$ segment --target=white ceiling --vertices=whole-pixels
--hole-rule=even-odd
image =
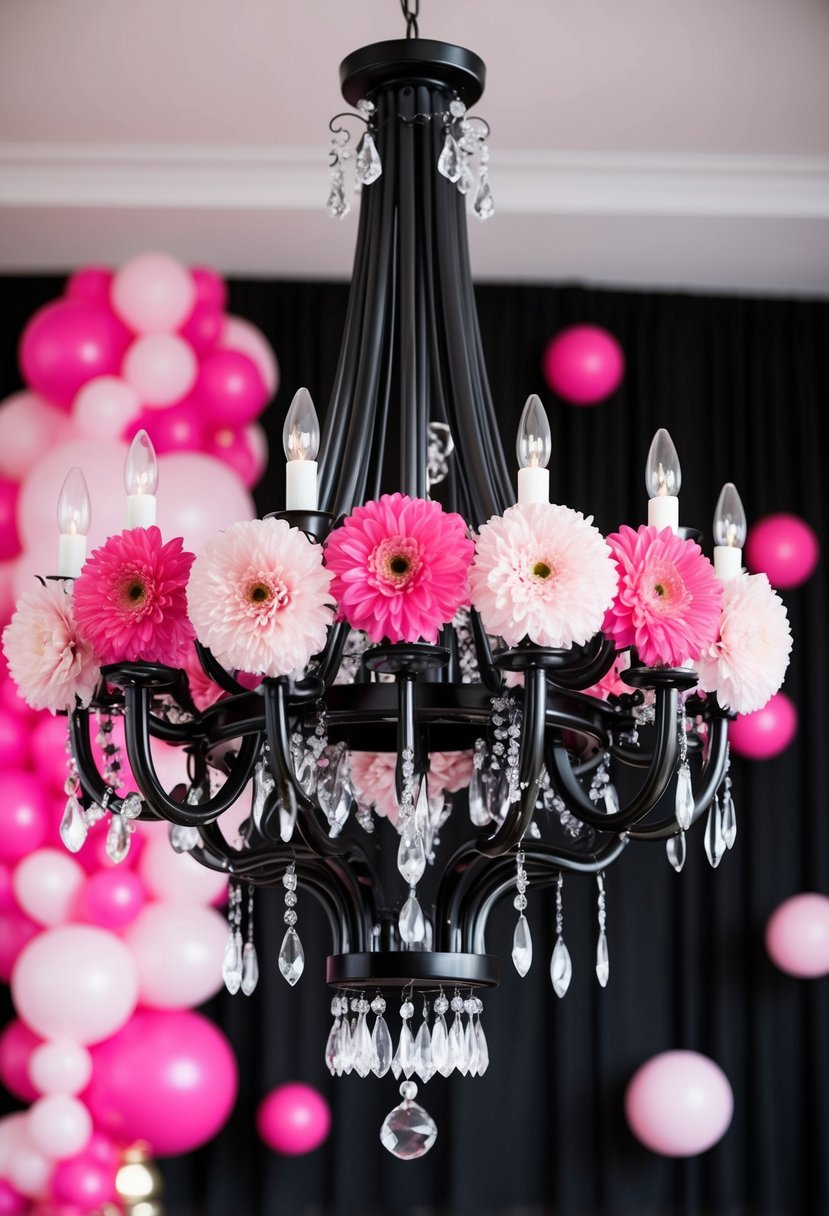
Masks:
[[[422,0],[421,35],[467,44],[487,61],[487,93],[477,109],[492,123],[492,176],[498,213],[491,223],[471,226],[473,263],[478,278],[568,280],[829,295],[829,4],[824,0],[580,0]],[[356,224],[331,222],[320,208],[327,192],[326,141],[328,118],[341,107],[337,70],[341,57],[361,44],[403,34],[397,0],[307,0],[297,5],[272,0],[5,0],[0,7],[0,269],[60,269],[85,261],[116,261],[141,248],[160,245],[193,262],[211,262],[227,272],[289,277],[343,277],[349,269]]]

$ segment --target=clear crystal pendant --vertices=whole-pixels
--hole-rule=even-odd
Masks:
[[[449,131],[445,139],[443,148],[438,159],[438,171],[448,180],[454,183],[458,182],[461,172],[461,153],[457,141]]]
[[[113,812],[107,832],[105,848],[108,858],[114,863],[120,863],[126,858],[130,845],[130,835],[125,817]]]
[[[401,1160],[412,1160],[422,1157],[433,1145],[437,1136],[437,1126],[431,1117],[414,1099],[417,1094],[417,1084],[406,1080],[400,1086],[400,1091],[403,1101],[389,1112],[382,1124],[380,1134],[381,1143],[391,1154]]]
[[[238,929],[230,928],[224,952],[222,967],[222,976],[228,992],[234,995],[239,991],[242,980],[242,943],[241,934]]]
[[[401,940],[408,944],[418,944],[423,942],[425,938],[425,922],[421,907],[416,897],[413,887],[409,896],[402,908],[399,917],[399,929]]]
[[[495,214],[495,206],[487,172],[482,168],[476,193],[473,204],[473,211],[482,222]]]
[[[704,838],[704,845],[707,858],[712,868],[717,868],[726,850],[726,841],[723,833],[722,812],[718,795],[715,795],[708,812]]]
[[[474,184],[474,178],[465,155],[462,155],[460,169],[457,182],[457,188],[462,195],[466,195],[472,188]]]
[[[480,1019],[480,1013],[482,1009],[482,1003],[478,997],[477,1001],[478,1009],[478,1016],[475,1027],[475,1032],[477,1044],[478,1067],[477,1070],[479,1076],[483,1076],[489,1066],[489,1056],[487,1040]]]
[[[369,1006],[364,997],[358,1003],[358,1018],[352,1037],[353,1059],[353,1067],[360,1077],[366,1077],[372,1069],[374,1055],[372,1037],[369,1031],[366,1016]]]
[[[255,946],[249,940],[244,946],[242,954],[241,989],[245,996],[251,996],[258,984],[259,974],[258,960]]]
[[[572,964],[569,952],[562,937],[558,937],[555,944],[551,959],[550,971],[553,988],[557,996],[561,998],[565,995],[569,987],[572,976]]]
[[[180,854],[187,853],[199,844],[201,839],[198,828],[176,824],[171,824],[169,830],[169,840],[173,851]]]
[[[669,837],[666,842],[666,854],[671,865],[677,873],[681,872],[684,866],[686,858],[686,843],[685,832],[683,831]]]
[[[411,1077],[415,1069],[414,1041],[408,1021],[404,1019],[401,1030],[397,1053],[400,1069],[407,1079]]]
[[[59,832],[61,840],[68,851],[75,854],[81,849],[87,837],[87,827],[77,795],[73,793],[68,797],[60,825]]]
[[[425,1084],[434,1074],[435,1070],[432,1055],[431,1034],[427,1019],[427,1010],[424,1005],[423,1020],[418,1030],[414,1043],[414,1067],[417,1074]]]
[[[339,1057],[340,1034],[342,1023],[342,1018],[337,1015],[332,1025],[325,1048],[325,1063],[332,1075],[336,1075]]]
[[[596,973],[599,983],[602,988],[606,987],[609,977],[609,957],[606,933],[606,900],[603,874],[597,873],[598,897],[598,918],[599,934],[597,943],[596,966]]]
[[[296,984],[303,973],[305,964],[303,947],[295,929],[291,925],[285,933],[278,956],[278,965],[281,973],[287,982],[292,986]]]
[[[397,862],[398,869],[405,882],[411,887],[415,886],[422,877],[426,866],[426,855],[422,835],[416,830],[411,822],[404,827],[399,846]]]
[[[382,173],[382,163],[371,133],[367,130],[361,140],[357,152],[355,162],[355,172],[356,180],[363,186],[369,185],[378,179]]]
[[[528,973],[532,962],[532,940],[529,925],[523,912],[519,917],[514,931],[512,953],[512,960],[516,970],[522,978]]]
[[[736,840],[737,830],[736,812],[730,791],[727,788],[723,797],[722,808],[722,817],[721,821],[723,838],[727,849],[732,849]]]
[[[686,760],[680,764],[677,773],[676,796],[676,822],[683,831],[688,830],[693,822],[694,806],[694,798],[690,768]]]
[[[297,807],[296,800],[292,797],[290,806],[286,807],[282,801],[279,802],[279,821],[280,839],[285,843],[289,843],[292,838],[297,816]]]
[[[128,820],[136,819],[140,814],[143,808],[143,804],[142,800],[138,794],[134,792],[130,792],[123,798],[121,806],[121,814]]]
[[[350,205],[345,196],[342,175],[337,176],[332,175],[331,189],[326,204],[326,209],[332,218],[344,219],[350,210]]]
[[[386,1006],[385,1000],[379,996],[374,999],[371,1007],[376,1015],[376,1019],[372,1034],[372,1070],[376,1076],[382,1077],[390,1070],[393,1053],[393,1046],[390,1033],[383,1014]]]
[[[473,825],[477,827],[486,827],[491,818],[486,805],[482,770],[475,767],[468,790],[468,802],[470,818]]]

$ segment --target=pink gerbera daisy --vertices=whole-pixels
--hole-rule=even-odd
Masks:
[[[385,638],[393,642],[437,641],[438,629],[451,621],[459,607],[469,601],[468,571],[473,549],[464,520],[457,514],[444,512],[440,504],[395,493],[357,507],[341,526],[330,535],[326,543],[326,564],[333,574],[332,591],[338,602],[340,617],[378,642]]]
[[[284,520],[270,519],[239,522],[209,541],[194,563],[187,593],[190,615],[200,641],[228,668],[272,677],[291,675],[305,667],[312,655],[323,649],[334,611],[329,586],[332,577],[322,564],[322,548]]]
[[[524,637],[541,646],[561,648],[584,644],[600,630],[604,616],[616,590],[616,574],[608,545],[589,519],[565,506],[539,503],[509,507],[501,517],[493,517],[481,527],[476,544],[476,556],[470,572],[472,600],[487,633],[502,637],[509,646],[517,645]]]
[[[351,777],[355,792],[360,801],[373,806],[376,814],[388,818],[396,827],[399,814],[399,805],[396,792],[396,753],[356,752],[350,753]],[[471,781],[473,770],[472,752],[468,751],[458,752],[430,752],[430,766],[427,777],[427,789],[429,798],[434,799],[442,793],[451,793],[467,787]]]
[[[194,555],[184,550],[181,537],[164,543],[158,527],[136,528],[112,536],[88,558],[74,587],[75,612],[80,634],[91,642],[101,664],[141,660],[179,666],[182,662],[196,635],[187,617],[185,587]]]
[[[608,672],[595,684],[584,690],[585,694],[606,701],[610,695],[618,697],[624,694],[631,694],[634,690],[624,683],[620,674],[630,667],[630,654],[626,651],[616,654],[613,664]]]
[[[73,711],[78,701],[84,708],[89,704],[100,678],[100,668],[90,643],[79,636],[74,613],[71,582],[51,581],[23,594],[9,624],[3,632],[3,647],[11,676],[27,704],[35,710],[49,710],[53,713]]]
[[[696,662],[702,689],[715,693],[721,707],[740,713],[751,713],[761,709],[780,688],[788,665],[792,643],[791,632],[784,603],[772,588],[765,574],[743,574],[725,583],[719,637]]]
[[[722,587],[710,563],[696,543],[681,539],[669,528],[641,525],[637,531],[623,524],[619,532],[608,537],[618,571],[618,592],[603,625],[604,632],[614,640],[618,648],[636,646],[640,661],[647,665],[679,666],[688,659],[694,659],[716,639],[722,602]]]

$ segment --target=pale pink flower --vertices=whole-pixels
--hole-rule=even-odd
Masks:
[[[615,654],[614,662],[610,669],[600,680],[590,687],[584,690],[585,694],[606,701],[610,695],[618,697],[624,694],[631,694],[634,690],[623,682],[620,675],[630,667],[630,656],[628,651]]]
[[[467,574],[473,550],[463,519],[457,514],[444,512],[440,504],[395,493],[358,507],[326,540],[326,564],[333,574],[332,591],[339,605],[339,615],[353,627],[364,631],[374,643],[386,638],[392,642],[437,641],[438,629],[451,621],[459,607],[468,602],[469,590]]]
[[[200,662],[194,646],[188,651],[181,665],[186,673],[191,697],[194,704],[198,710],[203,711],[210,706],[227,695],[222,688],[213,681],[205,672]]]
[[[725,584],[718,639],[695,661],[702,689],[715,693],[722,708],[741,713],[751,713],[761,709],[782,685],[792,646],[791,632],[785,606],[770,584],[765,574],[741,574]]]
[[[100,668],[90,643],[79,636],[74,614],[71,581],[50,581],[23,594],[18,602],[15,613],[3,632],[3,647],[10,673],[22,697],[32,709],[65,712],[74,710],[78,702],[85,707],[89,705],[100,678]]]
[[[649,666],[660,665],[679,666],[688,659],[694,659],[716,639],[722,602],[722,587],[710,563],[696,543],[681,539],[669,529],[643,525],[636,531],[624,524],[619,532],[608,537],[618,569],[618,592],[603,625],[604,633],[613,639],[619,649],[634,645],[642,663]]]
[[[586,643],[598,632],[616,589],[615,569],[607,543],[589,519],[565,506],[542,503],[512,506],[500,517],[492,517],[480,530],[470,574],[472,600],[487,633],[502,637],[508,646],[515,646],[525,638],[544,647],[566,648]]]
[[[331,576],[322,563],[322,549],[284,520],[270,519],[238,522],[208,542],[194,564],[187,590],[189,612],[199,640],[226,668],[273,677],[295,674],[306,666],[312,656],[323,649],[334,612],[329,588]]]
[[[183,550],[183,541],[178,537],[164,544],[159,529],[154,526],[147,529],[135,528],[109,537],[104,544],[90,555],[74,585],[73,598],[79,633],[91,643],[101,664],[140,660],[178,666],[192,645],[195,631],[187,618],[185,587],[194,555]]]
[[[396,826],[399,814],[399,805],[396,792],[395,778],[397,754],[353,751],[350,755],[351,777],[355,792],[361,802],[373,805],[376,814],[387,818]],[[427,792],[431,800],[443,793],[453,793],[468,786],[472,778],[473,764],[471,751],[457,752],[430,752],[430,766],[427,778]]]

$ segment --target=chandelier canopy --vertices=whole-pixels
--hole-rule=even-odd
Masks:
[[[550,977],[563,996],[573,966],[563,937],[563,875],[594,875],[598,887],[597,979],[604,987],[609,975],[603,873],[630,844],[663,842],[671,864],[681,871],[687,831],[706,815],[704,849],[714,867],[734,842],[737,829],[729,779],[727,731],[733,712],[759,708],[779,686],[790,648],[789,630],[781,605],[764,578],[740,569],[746,519],[734,486],[725,487],[716,511],[714,566],[697,546],[698,533],[679,527],[680,466],[668,433],[658,432],[647,459],[648,523],[604,538],[579,512],[549,503],[550,428],[539,397],[531,396],[522,414],[514,479],[488,386],[468,258],[466,197],[482,220],[493,213],[486,123],[468,113],[483,93],[485,66],[470,50],[416,37],[364,47],[341,64],[342,93],[356,111],[333,119],[330,212],[341,217],[348,209],[344,180],[351,159],[362,195],[352,284],[338,368],[322,435],[310,396],[300,388],[285,421],[287,509],[229,528],[195,559],[154,527],[157,472],[150,440],[141,432],[127,460],[126,529],[85,560],[89,505],[82,477],[70,474],[59,507],[59,573],[25,609],[22,603],[5,641],[10,664],[24,694],[33,697],[19,658],[20,613],[60,613],[73,632],[77,678],[51,707],[68,712],[72,762],[61,834],[74,852],[91,824],[109,815],[108,853],[124,858],[136,819],[167,819],[173,848],[230,877],[230,931],[223,970],[230,989],[252,993],[259,970],[252,938],[251,891],[262,885],[283,885],[285,934],[277,965],[289,984],[296,984],[306,965],[297,923],[304,893],[320,901],[330,926],[332,950],[325,965],[334,1019],[325,1059],[332,1072],[403,1077],[402,1100],[383,1123],[382,1143],[400,1158],[429,1150],[437,1129],[416,1102],[414,1076],[482,1074],[489,1063],[481,1019],[483,991],[499,983],[499,960],[487,952],[487,924],[495,904],[510,896],[517,914],[512,962],[523,977],[532,963],[527,888],[556,887],[556,940]],[[183,749],[188,758],[189,781],[166,789],[152,752],[156,739]],[[469,816],[465,843],[445,857],[438,841],[447,816]],[[379,858],[394,849],[400,881],[382,890]],[[128,763],[137,789],[123,783],[116,720],[123,718]],[[223,830],[223,817],[245,797],[241,829]],[[386,1022],[387,1001],[400,997],[394,1038]],[[362,128],[352,155],[347,118]]]

